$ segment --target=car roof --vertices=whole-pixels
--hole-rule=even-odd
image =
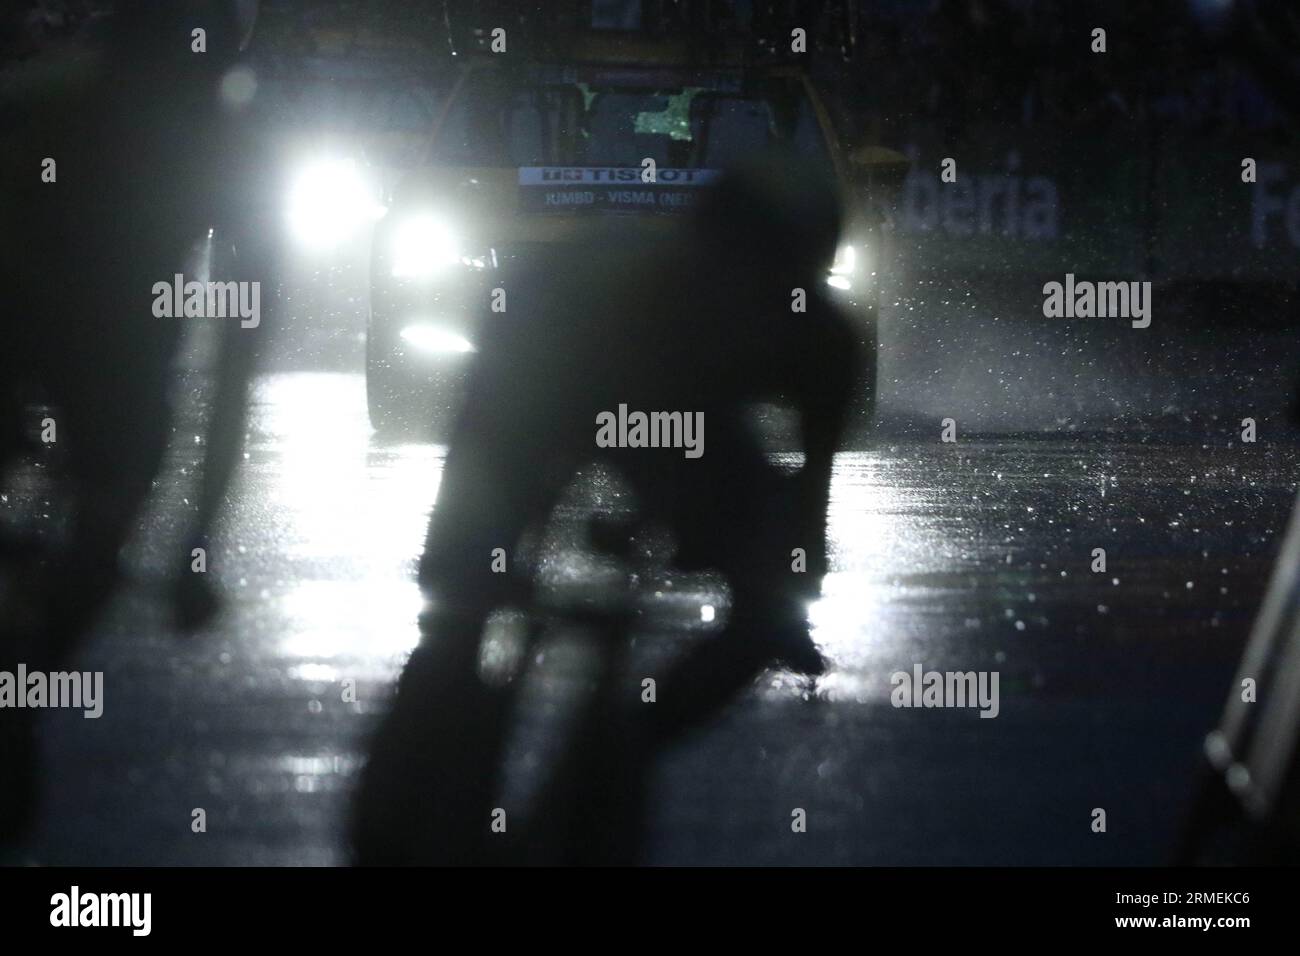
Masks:
[[[763,61],[744,56],[744,45],[735,43],[721,44],[704,56],[694,43],[629,34],[615,36],[586,36],[578,38],[562,57],[529,58],[522,61],[489,53],[476,52],[459,58],[467,69],[503,69],[524,67],[595,68],[636,68],[725,73],[741,73],[783,76],[799,76],[805,71],[788,61]]]

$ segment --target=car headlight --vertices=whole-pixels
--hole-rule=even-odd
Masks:
[[[857,270],[857,250],[853,244],[845,244],[838,247],[827,277],[827,283],[834,288],[841,290],[850,290],[853,286],[853,278]]]
[[[459,242],[455,232],[446,222],[433,215],[414,215],[397,224],[392,233],[391,262],[392,276],[400,278],[427,278],[462,260]]]
[[[856,265],[856,255],[855,248],[848,243],[838,248],[830,270],[832,274],[845,275],[853,273]]]
[[[316,248],[328,248],[354,235],[360,228],[382,216],[385,210],[355,162],[350,159],[331,159],[317,161],[305,167],[293,182],[289,193],[287,214],[290,231],[294,238],[305,245]]]
[[[471,342],[457,332],[424,322],[417,322],[404,327],[400,333],[402,339],[418,351],[431,354],[444,353],[469,353],[477,351]]]

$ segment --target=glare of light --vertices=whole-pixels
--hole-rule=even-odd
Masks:
[[[289,676],[293,679],[308,682],[333,683],[339,679],[339,672],[337,668],[322,663],[304,663],[288,669]]]
[[[309,562],[313,567],[352,566],[359,560],[392,560],[400,565],[418,555],[424,539],[424,525],[439,484],[442,467],[436,446],[390,446],[377,462],[365,413],[364,377],[330,373],[282,373],[260,377],[250,406],[250,449],[254,469],[258,462],[273,461],[275,479],[255,513],[274,516],[272,533],[288,560]]]
[[[837,289],[844,290],[850,290],[852,286],[850,281],[842,275],[832,275],[827,277],[827,284]]]
[[[400,654],[413,648],[419,641],[417,616],[422,604],[418,587],[414,581],[403,581],[400,576],[372,577],[352,581],[312,580],[298,582],[292,589],[278,598],[278,612],[286,623],[279,635],[277,650],[288,658],[308,660],[318,664],[344,657],[376,658]]]
[[[700,610],[702,622],[709,623],[714,621],[716,612],[714,606],[707,604],[701,606]]]
[[[237,109],[244,107],[254,99],[258,86],[256,75],[252,69],[241,64],[226,72],[220,81],[219,96],[224,106]]]
[[[880,473],[875,454],[863,452],[843,452],[837,455],[828,512],[827,542],[830,571],[822,581],[821,594],[807,609],[815,642],[840,670],[860,675],[870,669],[881,656],[896,654],[899,643],[916,637],[899,618],[896,590],[885,582],[896,575],[891,571],[904,554],[918,565],[929,567],[936,561],[931,553],[932,541],[918,534],[909,516],[906,500],[894,483],[894,476]],[[866,690],[856,687],[849,696],[858,696]]]
[[[350,159],[318,160],[305,167],[293,182],[288,199],[288,219],[291,232],[296,240],[307,246],[320,249],[334,246],[353,235],[365,225],[381,217],[385,211],[372,192],[356,163]]]
[[[400,331],[401,338],[417,350],[427,353],[468,353],[476,351],[474,345],[466,338],[458,334],[428,323],[418,323],[406,326]]]
[[[400,278],[427,278],[454,264],[461,259],[458,241],[454,231],[447,223],[432,215],[415,215],[404,220],[395,227],[393,234],[392,259],[392,276]]]
[[[835,275],[845,275],[852,274],[856,265],[856,254],[855,249],[850,243],[838,247],[830,272]]]

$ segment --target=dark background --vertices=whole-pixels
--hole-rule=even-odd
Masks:
[[[1300,355],[1292,330],[1300,262],[1300,165],[1295,122],[1300,16],[1286,3],[1197,0],[1073,3],[1062,0],[859,0],[855,55],[849,61],[813,41],[810,67],[847,145],[874,143],[902,150],[915,166],[890,208],[891,227],[874,261],[882,294],[882,425],[905,430],[950,415],[981,431],[1175,428],[1212,435],[1248,416],[1281,434]],[[248,57],[257,74],[255,120],[286,157],[307,144],[353,153],[389,186],[412,164],[454,73],[438,1],[267,0]],[[354,368],[360,360],[365,306],[365,244],[363,240],[328,257],[289,259],[284,283],[286,343],[277,361],[296,368]],[[1140,332],[1104,318],[1043,321],[1041,285],[1067,273],[1104,280],[1150,279],[1155,285],[1153,326]],[[108,3],[47,0],[14,8],[3,35],[9,65],[77,30]],[[1049,228],[1030,233],[1025,218],[1030,196],[1050,202]],[[940,160],[957,159],[958,183],[939,183]],[[1092,28],[1107,29],[1107,53],[1090,52]],[[1258,161],[1258,183],[1240,181],[1244,157]],[[1009,189],[1022,196],[1018,213],[1002,199]],[[269,184],[285,171],[262,167]]]

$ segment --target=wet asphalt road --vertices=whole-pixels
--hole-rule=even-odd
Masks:
[[[661,863],[1068,864],[1157,863],[1167,854],[1201,738],[1218,714],[1295,491],[1300,457],[1295,445],[1002,438],[941,443],[934,437],[886,438],[838,456],[831,502],[832,569],[814,613],[816,636],[835,668],[813,687],[774,671],[668,759],[654,776],[651,861]],[[31,845],[11,860],[64,864],[332,864],[344,861],[338,826],[361,761],[360,749],[415,638],[414,564],[438,483],[443,447],[380,443],[368,434],[361,375],[283,372],[258,381],[245,466],[223,532],[209,559],[229,604],[211,630],[187,639],[173,633],[157,593],[165,539],[178,531],[191,480],[183,428],[147,521],[154,538],[132,547],[136,583],[118,599],[78,665],[106,674],[104,717],[49,713],[42,729],[48,772],[45,811]],[[529,670],[531,711],[511,752],[512,792],[525,793],[545,763],[544,729],[582,678],[581,657],[559,643]],[[1000,674],[1000,714],[980,720],[974,710],[897,709],[889,705],[891,672],[988,669]],[[709,581],[658,579],[644,588],[645,601],[707,640],[699,606],[726,602]],[[791,832],[792,809],[807,810],[807,833]],[[1107,810],[1107,833],[1089,829],[1096,806]],[[207,833],[191,832],[192,810],[206,810]],[[1107,549],[1106,573],[1089,570],[1097,547]],[[356,702],[342,699],[346,680],[356,681]]]

